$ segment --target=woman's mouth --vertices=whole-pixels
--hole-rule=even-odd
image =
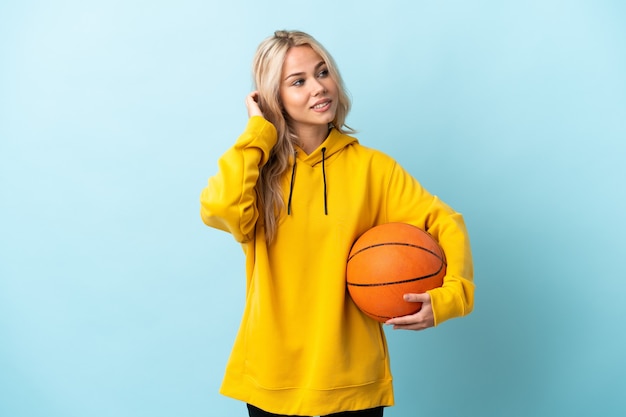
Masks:
[[[310,108],[313,109],[315,111],[326,111],[330,106],[332,101],[330,100],[324,100],[317,103],[313,106]]]

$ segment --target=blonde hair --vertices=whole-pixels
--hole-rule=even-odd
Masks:
[[[278,139],[277,143],[273,148],[267,162],[261,169],[256,188],[260,208],[264,221],[266,241],[271,242],[275,236],[279,218],[284,209],[283,196],[281,186],[281,178],[290,165],[295,152],[294,145],[298,143],[298,139],[294,131],[290,127],[280,99],[280,88],[283,63],[286,55],[290,48],[298,46],[310,46],[322,59],[326,65],[330,76],[338,86],[338,104],[335,117],[331,124],[334,128],[343,133],[354,133],[352,129],[345,124],[345,120],[350,109],[351,103],[334,60],[324,47],[311,36],[303,32],[297,31],[275,31],[273,36],[266,39],[259,45],[253,60],[253,75],[255,88],[258,92],[258,102],[264,117],[276,127]]]

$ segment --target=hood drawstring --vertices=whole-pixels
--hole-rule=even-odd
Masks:
[[[327,188],[325,170],[325,155],[326,147],[321,148],[322,154],[322,170],[323,176],[324,196],[324,209],[325,215],[328,215],[327,202]]]
[[[292,169],[291,181],[290,184],[290,191],[288,201],[287,212],[289,216],[291,213],[291,204],[292,198],[295,179],[296,164],[297,158],[297,151],[294,151],[294,161]]]
[[[294,161],[292,169],[289,194],[287,208],[287,214],[291,216],[291,205],[292,199],[295,180],[296,165],[297,157],[297,150],[294,153]],[[322,156],[322,166],[323,182],[324,204],[324,211],[325,215],[328,215],[327,200],[327,185],[325,171],[325,157],[326,147],[321,148]]]

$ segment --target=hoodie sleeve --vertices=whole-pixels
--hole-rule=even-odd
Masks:
[[[246,129],[233,146],[218,160],[218,173],[208,179],[208,185],[202,192],[200,197],[201,207],[201,218],[206,225],[231,233],[236,240],[243,243],[252,239],[259,212],[257,205],[255,188],[259,175],[260,169],[269,159],[270,151],[277,141],[277,135],[275,127],[269,122],[260,116],[256,116],[249,119]]]
[[[455,211],[436,196],[432,195],[421,186],[419,182],[397,164],[394,164],[389,182],[386,211],[388,220],[410,223],[427,231],[437,240],[444,251],[447,261],[447,268],[442,287],[428,291],[431,297],[435,322],[435,326],[449,319],[466,315],[472,311],[474,300],[473,265],[469,237],[462,215]]]

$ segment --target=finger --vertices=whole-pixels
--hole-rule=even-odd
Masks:
[[[394,330],[422,330],[432,326],[428,325],[428,321],[423,318],[417,318],[418,314],[413,315],[395,318],[389,320],[384,324],[388,325],[392,325]]]
[[[403,296],[404,301],[416,303],[420,303],[429,302],[430,300],[430,295],[427,293],[422,293],[418,294],[414,293],[408,293]]]
[[[392,318],[386,321],[385,324],[394,325],[409,325],[418,323],[423,321],[423,319],[418,312],[414,314],[405,316],[397,317]]]
[[[429,326],[425,324],[419,323],[414,323],[416,324],[404,325],[394,325],[393,328],[395,330],[411,330],[418,331],[427,329]]]
[[[245,103],[248,110],[249,117],[256,116],[264,116],[260,108],[258,103],[259,95],[258,91],[254,91],[249,94],[246,97]]]

